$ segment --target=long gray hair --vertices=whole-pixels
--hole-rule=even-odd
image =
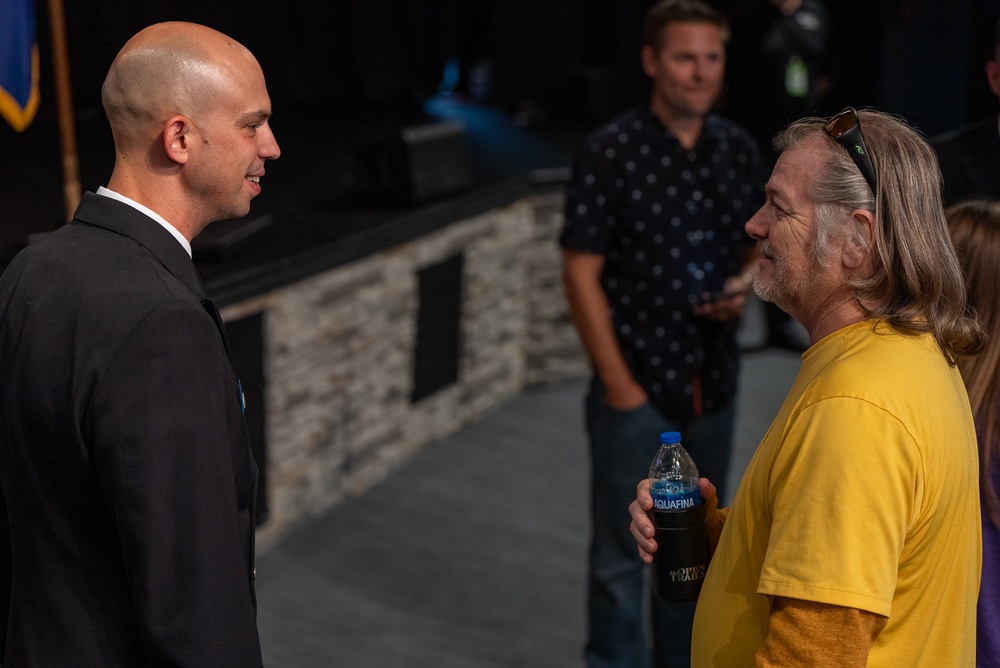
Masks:
[[[892,115],[872,110],[859,111],[861,129],[875,168],[878,192],[874,193],[845,149],[828,136],[824,129],[827,119],[808,117],[792,123],[775,138],[774,147],[780,152],[805,142],[823,141],[828,145],[830,156],[825,168],[812,184],[810,195],[816,205],[817,233],[813,253],[821,259],[831,238],[839,235],[866,249],[872,260],[872,272],[852,279],[856,298],[872,318],[881,318],[907,333],[931,332],[949,361],[954,364],[959,357],[975,354],[984,346],[985,332],[966,307],[966,289],[945,220],[941,194],[941,176],[936,156],[928,142],[904,121]],[[874,248],[870,248],[866,231],[852,222],[849,213],[858,209],[870,211],[875,216]]]

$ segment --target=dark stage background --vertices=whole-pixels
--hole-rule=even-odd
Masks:
[[[343,192],[346,148],[362,133],[392,132],[405,125],[425,121],[434,108],[487,113],[510,123],[498,142],[477,141],[475,123],[469,129],[473,147],[486,152],[499,146],[520,158],[503,161],[482,158],[475,162],[477,184],[508,176],[513,171],[568,164],[573,148],[588,128],[649,95],[638,65],[640,24],[651,0],[292,0],[281,2],[68,0],[65,4],[83,190],[92,190],[105,183],[113,164],[113,149],[98,95],[104,75],[118,48],[139,29],[157,21],[177,19],[205,23],[234,37],[256,54],[266,75],[275,113],[272,124],[284,155],[268,172],[277,175],[254,207],[272,211],[292,199],[334,203]],[[901,114],[931,136],[997,110],[997,100],[989,94],[983,70],[1000,7],[998,0],[828,0],[834,35],[830,69],[833,86],[816,111],[827,115],[847,104],[871,106]],[[0,122],[0,267],[28,233],[56,228],[63,220],[61,173],[46,2],[36,2],[42,63],[42,103],[36,121],[20,135]],[[730,13],[765,4],[766,0],[718,0],[712,4]],[[552,138],[556,150],[540,151],[513,133]],[[741,101],[730,96],[722,102],[722,112],[738,110]],[[729,52],[730,64],[745,54]]]

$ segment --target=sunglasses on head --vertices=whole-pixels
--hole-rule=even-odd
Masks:
[[[851,158],[862,174],[874,193],[876,192],[876,176],[873,163],[862,135],[858,113],[853,107],[848,107],[833,117],[825,126],[825,130],[830,137],[846,148]]]

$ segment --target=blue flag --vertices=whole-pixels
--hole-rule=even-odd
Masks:
[[[39,104],[39,61],[33,0],[0,0],[0,113],[17,132],[23,131],[33,120]]]

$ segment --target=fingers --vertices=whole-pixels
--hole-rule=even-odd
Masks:
[[[633,380],[626,385],[616,386],[606,386],[606,391],[605,402],[614,409],[624,411],[636,409],[649,401],[645,391],[639,383]]]
[[[633,501],[630,507],[630,513],[632,514],[633,520],[630,525],[630,532],[636,541],[639,554],[644,563],[651,563],[653,560],[653,554],[657,548],[656,542],[653,538],[655,535],[655,529],[647,516],[646,511],[642,510],[637,501]]]
[[[699,491],[706,504],[706,519],[710,533],[716,529],[720,521],[718,510],[718,499],[716,487],[706,478],[699,478]]]
[[[706,478],[703,477],[699,479],[699,490],[701,497],[707,501],[717,501],[717,488]]]
[[[637,486],[637,498],[630,504],[629,509],[632,520],[630,527],[630,531],[637,543],[638,551],[644,563],[652,563],[653,555],[657,548],[655,540],[655,528],[648,514],[653,506],[653,501],[649,491],[649,479],[644,479]]]
[[[650,491],[650,483],[649,479],[642,479],[637,485],[636,501],[640,504],[645,511],[651,510],[653,507],[653,500]]]
[[[709,320],[718,321],[725,321],[740,315],[747,300],[747,294],[744,292],[740,293],[733,293],[709,302],[693,306],[692,311],[695,315]]]
[[[653,554],[656,550],[656,544],[655,540],[645,538],[635,522],[631,522],[630,530],[637,543],[638,552],[643,562],[648,564],[653,562]]]
[[[740,315],[747,300],[746,293],[737,293],[716,303],[717,308],[714,314],[716,320],[727,320],[736,317]]]
[[[707,512],[710,516],[714,514],[718,507],[717,488],[706,478],[699,478],[699,490],[700,494],[707,504],[706,508]]]

